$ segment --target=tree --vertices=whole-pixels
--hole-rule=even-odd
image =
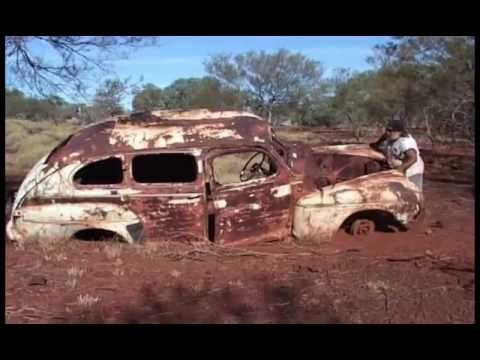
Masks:
[[[132,102],[132,106],[134,111],[148,111],[152,110],[156,108],[164,108],[164,98],[162,90],[154,85],[150,83],[145,85],[139,90],[135,92],[134,97]]]
[[[402,88],[398,96],[404,104],[404,109],[407,115],[411,120],[418,119],[422,121],[433,144],[437,135],[446,134],[455,140],[457,133],[474,141],[474,74],[475,63],[474,50],[474,36],[410,36],[408,37],[394,37],[389,43],[375,47],[376,54],[368,59],[370,63],[376,65],[379,74],[387,77]]]
[[[5,94],[6,117],[20,117],[24,116],[27,105],[27,101],[25,97],[24,93],[17,89],[6,89]]]
[[[94,97],[93,106],[94,113],[92,114],[93,120],[99,119],[107,116],[120,114],[124,112],[122,102],[125,97],[130,91],[129,80],[111,79],[106,79],[97,90]]]
[[[205,77],[201,78],[193,78],[179,79],[174,82],[163,90],[163,94],[164,104],[166,108],[173,109],[177,108],[182,109],[203,108],[229,110],[243,108],[244,104],[244,98],[240,91],[222,85],[219,80],[211,77]]]
[[[355,136],[358,142],[361,135],[361,129],[368,124],[371,120],[368,113],[368,103],[372,100],[371,91],[373,74],[368,72],[358,73],[353,72],[349,69],[343,68],[335,69],[333,78],[331,80],[335,90],[335,95],[330,105],[341,121],[347,124],[354,132]]]
[[[12,82],[21,87],[25,86],[35,93],[45,97],[52,94],[65,93],[82,93],[86,87],[87,75],[96,80],[99,72],[103,74],[111,72],[110,60],[120,57],[124,58],[133,50],[145,46],[151,46],[155,44],[156,37],[108,36],[6,36],[5,41],[5,46],[7,77]],[[41,55],[44,48],[48,50],[48,57]]]
[[[274,53],[270,54],[263,51],[259,52],[250,52],[238,55],[234,57],[226,54],[213,55],[205,64],[207,73],[220,80],[222,84],[245,94],[247,105],[255,111],[266,117],[271,121],[275,119],[274,126],[281,121],[281,116],[293,108],[298,108],[298,104],[308,104],[307,98],[311,90],[319,88],[322,74],[322,69],[320,63],[310,59],[299,53],[292,53],[284,48]]]

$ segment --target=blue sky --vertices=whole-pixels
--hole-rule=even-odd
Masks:
[[[184,77],[200,77],[205,75],[203,62],[211,55],[222,52],[234,54],[242,53],[252,50],[263,50],[271,52],[284,48],[294,52],[300,52],[322,63],[325,76],[329,76],[334,68],[345,67],[361,71],[369,68],[365,58],[371,54],[374,45],[388,41],[390,37],[384,36],[160,36],[157,46],[138,50],[132,53],[128,59],[114,60],[112,70],[121,78],[130,77],[132,81],[136,81],[143,76],[143,83],[152,83],[162,88],[171,84],[174,80]],[[130,108],[131,104],[131,97],[125,99],[124,105]],[[45,53],[47,57],[51,54]],[[97,84],[92,84],[94,88]]]
[[[135,52],[126,60],[115,61],[115,71],[122,77],[131,76],[133,80],[143,77],[145,83],[149,82],[161,87],[167,86],[177,79],[184,77],[200,77],[205,75],[203,62],[211,55],[222,52],[234,54],[242,53],[252,50],[272,52],[284,47],[291,51],[298,51],[322,63],[325,76],[329,76],[334,68],[341,67],[348,67],[352,69],[361,71],[369,68],[365,58],[371,54],[374,45],[387,42],[390,38],[385,36],[229,36],[174,36],[170,37],[160,37],[156,47],[143,49]],[[130,105],[131,98],[126,100],[126,105]]]
[[[364,70],[369,67],[365,60],[368,55],[372,53],[372,48],[375,44],[387,42],[389,37],[345,36],[310,36],[288,36],[210,36],[183,36],[179,37],[160,37],[156,47],[143,49],[132,54],[129,59],[115,61],[116,71],[121,75],[129,75],[137,78],[142,74],[146,82],[151,82],[161,87],[167,86],[177,78],[186,77],[195,77],[205,75],[203,63],[209,56],[221,52],[236,54],[252,50],[263,50],[270,52],[283,48],[293,51],[298,51],[321,62],[324,66],[327,76],[335,67],[349,67],[356,70]]]

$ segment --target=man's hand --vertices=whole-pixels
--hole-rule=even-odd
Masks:
[[[373,143],[369,143],[370,148],[376,151],[381,152],[383,152],[380,150],[380,146],[386,139],[386,134],[383,134],[377,141]]]
[[[410,149],[405,152],[405,158],[400,166],[399,165],[396,169],[404,174],[406,174],[407,169],[417,161],[417,154],[415,150],[414,149]]]
[[[402,165],[399,166],[395,169],[401,172],[405,175],[406,175],[407,167],[406,168],[403,162]]]

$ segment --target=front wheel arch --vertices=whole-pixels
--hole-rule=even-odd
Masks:
[[[339,228],[349,231],[356,221],[361,219],[368,220],[373,222],[375,226],[375,231],[381,230],[386,231],[396,231],[392,229],[392,227],[404,232],[407,228],[399,221],[397,219],[393,213],[387,210],[377,209],[371,209],[367,210],[363,210],[357,211],[349,215],[342,223]]]

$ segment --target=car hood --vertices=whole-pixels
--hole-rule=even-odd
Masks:
[[[286,158],[287,163],[295,174],[303,177],[305,183],[310,185],[309,188],[322,188],[322,187],[388,169],[384,155],[370,148],[369,144],[348,144],[340,145],[310,146],[304,143],[292,142],[285,142]]]

